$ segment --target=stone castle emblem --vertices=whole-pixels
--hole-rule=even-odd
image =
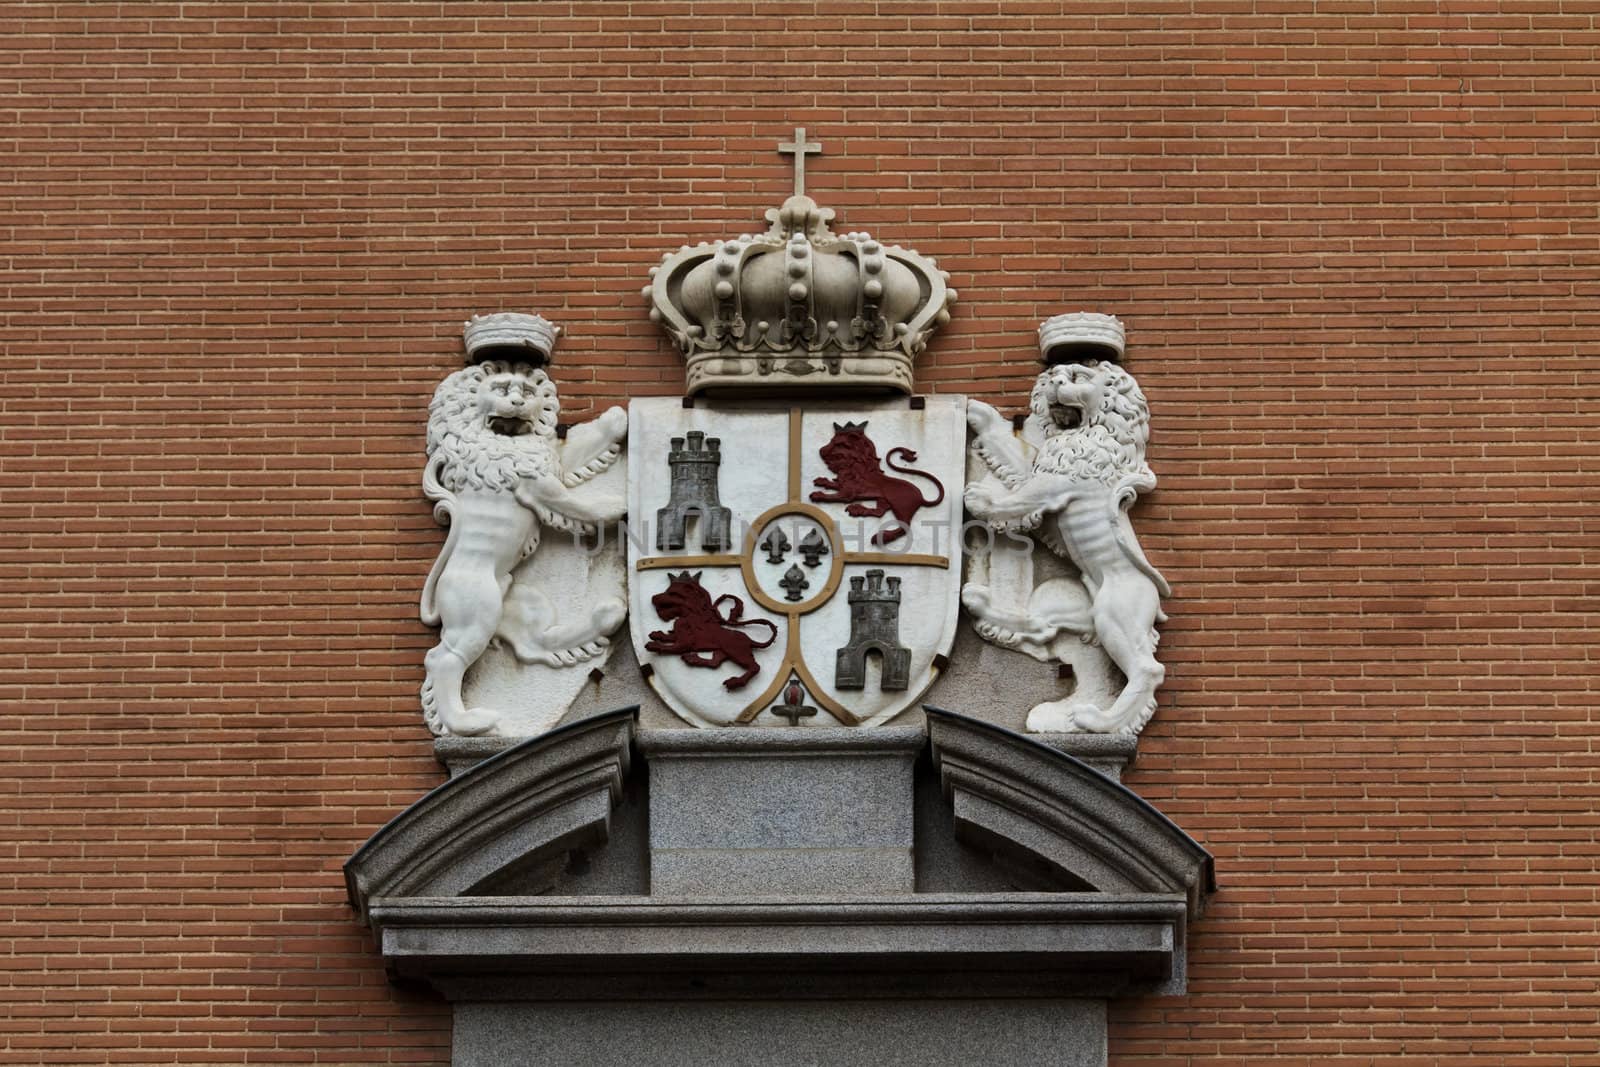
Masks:
[[[1127,511],[1155,482],[1143,459],[1150,418],[1142,391],[1121,364],[1125,334],[1118,319],[1091,313],[1055,316],[1040,327],[1041,371],[1019,421],[960,395],[914,395],[914,361],[949,317],[956,294],[934,260],[860,232],[832,233],[833,214],[804,194],[804,157],[820,149],[795,131],[795,194],[767,214],[768,230],[668,252],[644,291],[650,313],[687,362],[684,398],[636,398],[558,436],[556,386],[548,374],[558,329],[538,316],[500,313],[467,324],[468,367],[446,378],[433,402],[425,490],[450,532],[423,597],[423,620],[441,627],[425,665],[424,714],[436,735],[533,736],[563,720],[588,683],[628,667],[614,637],[626,624],[639,677],[666,709],[696,727],[878,726],[914,709],[941,677],[961,667],[950,660],[962,625],[995,646],[1055,666],[1071,681],[1006,724],[1038,731],[1136,734],[1151,715],[1164,672],[1154,653],[1166,584],[1140,551]]]

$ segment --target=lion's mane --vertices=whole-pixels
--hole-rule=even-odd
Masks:
[[[1075,428],[1059,428],[1051,417],[1046,392],[1057,378],[1055,367],[1038,377],[1030,397],[1031,417],[1043,441],[1033,463],[1036,471],[1066,475],[1077,481],[1097,482],[1113,488],[1124,487],[1142,491],[1154,486],[1155,476],[1143,459],[1149,432],[1149,411],[1147,401],[1134,378],[1115,363],[1102,363],[1095,369],[1102,385],[1102,398],[1097,410],[1083,412],[1084,424]]]
[[[879,464],[880,460],[873,442],[863,432],[839,433],[820,450],[821,457],[831,473],[836,476],[841,490],[854,490],[873,485],[881,478]]]
[[[470,489],[511,492],[523,477],[560,473],[556,450],[556,426],[560,408],[554,385],[543,371],[526,364],[488,360],[453,373],[440,382],[430,405],[427,444],[430,474],[440,488],[455,493]],[[531,384],[536,410],[531,433],[511,436],[495,433],[479,408],[478,394],[486,378],[509,373],[524,376]]]

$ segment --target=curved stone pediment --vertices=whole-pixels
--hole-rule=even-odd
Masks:
[[[609,837],[611,815],[628,769],[637,708],[626,708],[576,722],[510,748],[456,776],[421,798],[379,830],[344,866],[350,902],[363,917],[379,898],[463,897],[508,874],[580,846],[603,843]]]
[[[929,707],[926,711],[933,758],[953,808],[957,835],[970,843],[1031,856],[1108,894],[1149,893],[1182,895],[1192,919],[1201,915],[1207,897],[1215,890],[1214,861],[1208,852],[1142,797],[1078,759],[993,724]]]

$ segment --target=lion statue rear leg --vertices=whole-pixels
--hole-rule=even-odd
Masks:
[[[558,611],[549,596],[525,582],[516,584],[507,598],[495,637],[507,645],[518,661],[557,667],[569,666],[602,655],[610,645],[609,635],[616,630],[626,616],[626,605],[620,598],[602,597],[577,620],[561,625]]]
[[[468,736],[491,732],[499,721],[499,713],[487,708],[466,709],[462,692],[466,671],[489,647],[498,625],[502,598],[510,583],[509,575],[499,579],[490,568],[461,568],[452,576],[449,566],[440,580],[437,604],[441,624],[440,641],[424,658],[426,676],[421,693],[425,713],[432,713],[447,733]]]
[[[1071,578],[1047,579],[1032,591],[1025,608],[1008,610],[995,605],[989,587],[970,583],[962,591],[963,603],[980,635],[993,643],[1020,651],[1042,662],[1063,664],[1071,668],[1075,686],[1066,698],[1041,702],[1029,710],[1024,727],[1031,732],[1075,732],[1084,728],[1076,724],[1079,716],[1093,717],[1112,704],[1117,687],[1108,657],[1096,642],[1090,598],[1081,583]]]
[[[422,689],[422,701],[425,712],[432,710],[445,731],[451,735],[471,736],[491,732],[500,716],[489,708],[467,709],[462,701],[462,689],[466,670],[483,651],[464,653],[441,642],[424,657],[426,677]],[[482,648],[488,647],[485,639]]]
[[[1153,584],[1141,574],[1131,573],[1103,583],[1093,600],[1095,628],[1103,648],[1128,681],[1112,707],[1104,711],[1092,705],[1080,705],[1073,708],[1073,721],[1078,729],[1101,733],[1137,733],[1154,713],[1157,690],[1164,680],[1165,669],[1154,656],[1159,633],[1154,627],[1159,614],[1159,594]]]
[[[1051,659],[1069,667],[1073,676],[1073,690],[1067,698],[1041,702],[1029,710],[1024,729],[1030,732],[1080,732],[1085,728],[1079,725],[1080,717],[1093,717],[1112,704],[1120,681],[1108,657],[1091,635],[1076,632],[1063,632],[1051,643]]]

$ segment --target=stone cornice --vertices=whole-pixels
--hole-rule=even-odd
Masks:
[[[974,971],[1033,980],[1038,972],[1090,972],[1113,987],[1170,982],[1181,963],[1185,901],[1172,895],[1018,894],[984,895],[922,894],[784,902],[770,899],[575,897],[430,898],[371,902],[368,915],[380,934],[382,952],[396,975],[425,978],[441,986],[478,974],[500,981],[513,975],[691,971],[697,974],[743,971],[827,973],[888,968],[903,974],[953,974]]]

